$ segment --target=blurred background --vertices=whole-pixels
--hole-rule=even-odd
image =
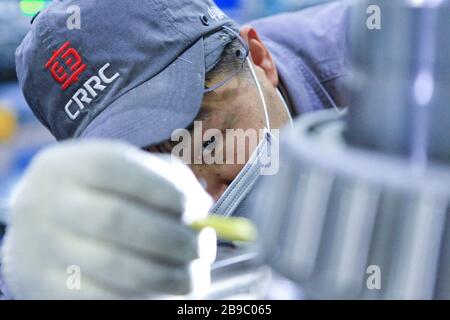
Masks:
[[[3,231],[3,227],[6,217],[6,210],[12,190],[33,156],[43,147],[54,142],[52,138],[45,128],[39,124],[37,120],[27,106],[18,86],[15,74],[14,54],[15,50],[31,26],[30,22],[36,14],[50,4],[50,0],[0,0],[0,238]],[[257,18],[275,14],[280,12],[297,10],[312,5],[327,2],[327,0],[216,0],[217,4],[230,16],[242,23]]]

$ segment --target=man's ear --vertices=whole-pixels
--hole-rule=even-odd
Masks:
[[[278,73],[275,64],[271,55],[269,51],[264,44],[260,38],[257,32],[253,27],[249,26],[243,26],[240,31],[240,34],[243,39],[245,39],[248,44],[250,52],[250,55],[254,64],[262,68],[270,82],[277,88],[279,82]]]

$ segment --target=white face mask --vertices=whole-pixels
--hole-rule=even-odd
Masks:
[[[268,172],[273,170],[274,152],[278,153],[278,138],[272,134],[266,101],[262,89],[251,62],[248,57],[247,60],[253,80],[255,81],[262,104],[264,112],[266,126],[264,136],[262,140],[258,145],[249,160],[233,181],[210,210],[211,213],[227,216],[233,215],[236,216],[246,216],[248,213],[249,205],[251,201],[250,193],[254,188],[257,181],[260,176],[266,174],[275,174],[270,172],[263,173],[268,168]],[[280,98],[283,102],[292,125],[292,119],[289,110],[279,91]]]

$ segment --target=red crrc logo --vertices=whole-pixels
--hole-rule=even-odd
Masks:
[[[84,64],[80,55],[74,48],[70,47],[71,44],[68,40],[62,47],[57,50],[53,52],[53,55],[45,65],[46,70],[50,68],[50,72],[53,78],[60,84],[62,84],[62,90],[65,90],[73,84],[79,80],[79,76],[86,70],[87,66],[88,65]]]

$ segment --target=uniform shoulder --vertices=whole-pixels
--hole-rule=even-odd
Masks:
[[[338,0],[323,4],[312,6],[298,11],[279,14],[248,22],[248,24],[258,28],[259,32],[265,36],[269,37],[278,36],[283,36],[287,37],[299,33],[311,32],[318,33],[326,31],[331,31],[334,29],[345,19],[351,5],[351,1],[345,0]],[[297,29],[301,26],[304,29]]]
[[[348,46],[348,41],[347,36],[350,7],[350,1],[345,0],[342,0],[314,6],[299,11],[281,14],[249,22],[248,24],[254,26],[264,40],[269,40],[302,57],[308,65],[313,66],[324,61],[343,61],[346,57],[346,50]]]

